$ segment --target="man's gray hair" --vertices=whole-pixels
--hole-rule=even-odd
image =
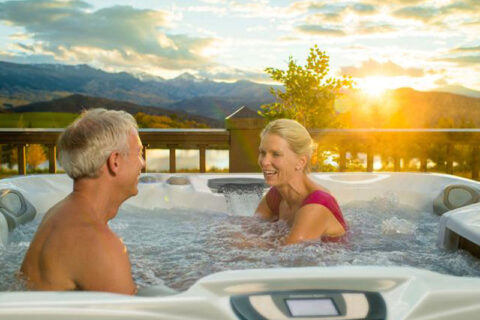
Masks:
[[[132,115],[124,111],[108,110],[99,108],[86,111],[70,125],[66,129],[60,136],[57,144],[59,151],[59,160],[66,173],[73,179],[77,179],[87,177],[93,178],[98,177],[100,173],[100,169],[106,162],[111,153],[115,151],[123,153],[128,153],[129,147],[128,139],[130,134],[137,131],[138,127],[136,122]]]

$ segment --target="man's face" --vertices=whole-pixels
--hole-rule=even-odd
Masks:
[[[143,147],[140,138],[136,132],[132,132],[129,136],[128,140],[129,144],[128,154],[122,155],[123,160],[122,163],[122,176],[121,183],[123,188],[125,189],[127,198],[137,194],[139,189],[137,188],[139,177],[141,171],[145,165],[145,162],[143,156]]]

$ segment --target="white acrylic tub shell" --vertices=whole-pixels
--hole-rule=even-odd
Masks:
[[[261,269],[221,272],[204,277],[183,293],[165,296],[162,289],[150,288],[150,296],[146,297],[90,292],[0,292],[0,319],[7,319],[170,319],[239,319],[230,305],[230,297],[236,295],[272,291],[323,289],[372,291],[380,293],[385,301],[387,309],[387,319],[477,319],[480,312],[480,278],[450,276],[408,267],[340,266],[336,267],[324,267]],[[355,200],[369,200],[389,192],[398,197],[400,203],[432,213],[432,200],[449,184],[465,184],[479,188],[480,184],[470,180],[447,175],[407,173],[327,173],[311,175],[321,184],[330,190],[337,198],[340,206]],[[207,186],[208,179],[223,177],[245,177],[262,178],[257,174],[240,175],[230,174],[219,174],[215,175],[195,174],[186,176],[191,183],[187,185],[170,185],[165,182],[172,174],[153,174],[158,182],[139,184],[139,194],[123,204],[128,210],[138,208],[169,208],[178,207],[217,212],[227,212],[227,205],[223,194],[213,193]],[[43,214],[48,208],[72,191],[72,182],[66,175],[39,175],[0,180],[0,189],[13,188],[21,192],[36,207],[38,214]],[[449,227],[455,232],[464,232],[479,241],[479,204],[473,205],[448,212],[441,217],[441,224],[446,230],[439,230],[439,243],[449,243],[440,236],[447,233]],[[3,226],[0,214],[0,232]]]
[[[310,175],[335,195],[340,205],[356,200],[369,200],[380,196],[384,196],[387,191],[398,196],[402,203],[424,211],[432,212],[432,200],[447,186],[451,184],[462,184],[480,187],[480,183],[470,180],[449,175],[435,174],[401,173],[315,173]],[[140,183],[138,195],[127,200],[123,205],[150,209],[159,208],[172,208],[177,207],[224,212],[228,211],[226,201],[222,194],[212,192],[207,185],[208,180],[214,178],[231,178],[240,177],[263,178],[258,174],[195,174],[185,175],[190,181],[190,185],[170,185],[166,183],[170,176],[183,176],[180,174],[147,174],[155,177],[158,182],[148,183]],[[55,175],[39,175],[13,178],[0,180],[0,189],[13,188],[23,193],[36,208],[39,214],[43,213],[54,204],[71,192],[73,183],[68,176],[61,174]]]
[[[312,267],[310,268],[264,269],[222,272],[208,276],[200,280],[184,293],[165,297],[133,297],[115,294],[88,292],[13,292],[0,295],[0,319],[35,319],[162,319],[167,320],[186,319],[238,319],[231,308],[229,299],[232,295],[271,291],[322,289],[373,291],[381,294],[387,306],[387,319],[397,320],[406,319],[434,319],[438,320],[451,319],[477,319],[480,312],[480,279],[448,276],[413,268],[391,267]],[[313,318],[294,318],[298,319],[315,319]]]

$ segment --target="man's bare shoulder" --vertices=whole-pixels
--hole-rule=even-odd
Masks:
[[[84,243],[78,249],[77,254],[82,262],[79,268],[75,268],[74,278],[78,287],[84,290],[103,291],[107,291],[131,294],[135,292],[136,288],[131,275],[131,267],[126,248],[121,239],[106,225],[86,229],[83,235]]]
[[[38,233],[39,240],[44,237],[46,251],[54,250],[56,255],[62,255],[66,254],[74,261],[77,255],[84,257],[90,255],[96,251],[113,250],[120,250],[122,245],[120,240],[110,229],[107,224],[96,220],[88,213],[89,208],[68,199],[60,202],[49,210],[46,214],[39,228]]]

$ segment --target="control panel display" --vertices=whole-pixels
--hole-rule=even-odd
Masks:
[[[339,313],[332,299],[328,298],[323,299],[287,299],[286,303],[290,312],[293,317],[310,316],[338,316]]]

